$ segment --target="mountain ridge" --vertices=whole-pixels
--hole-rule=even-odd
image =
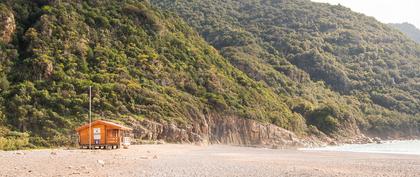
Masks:
[[[303,93],[307,95],[302,100],[310,99],[319,101],[309,101],[313,106],[330,113],[331,119],[327,116],[322,120],[314,120],[310,114],[305,113],[305,109],[299,111],[306,119],[308,123],[316,126],[325,132],[338,131],[327,128],[336,124],[346,127],[344,122],[354,120],[365,134],[379,134],[386,132],[376,124],[385,125],[394,122],[418,119],[419,90],[416,84],[419,80],[419,46],[408,40],[402,35],[394,30],[370,17],[354,12],[342,6],[334,6],[322,3],[316,3],[305,0],[291,1],[270,1],[250,0],[246,1],[196,1],[192,2],[182,1],[150,1],[165,10],[169,10],[182,17],[191,25],[211,44],[221,51],[223,55],[234,65],[255,79],[265,78],[265,82],[270,85],[284,84],[287,79],[294,85],[299,86],[301,93],[286,92],[281,94],[291,95],[292,99],[289,105],[294,111],[297,98]],[[310,84],[309,88],[317,88],[305,92],[302,88],[306,84],[295,78],[296,75],[306,75],[310,83],[324,82],[327,88],[317,87]],[[282,85],[276,90],[297,90],[292,86]],[[408,129],[410,123],[404,123],[404,129],[418,131],[418,124]],[[348,98],[348,104],[343,104],[338,101],[340,97]],[[264,66],[262,70],[256,71],[247,66]],[[346,105],[347,109],[333,106],[333,104]],[[401,61],[411,64],[397,64]],[[398,127],[398,125],[389,125],[389,127]],[[315,95],[313,90],[319,90]],[[331,93],[326,95],[322,93]]]
[[[403,23],[390,23],[389,25],[396,29],[400,30],[400,31],[406,35],[411,39],[415,41],[420,44],[420,31],[417,27],[412,24],[405,22]]]
[[[246,0],[242,1],[162,1],[125,0],[116,2],[111,0],[74,2],[70,0],[52,1],[0,0],[1,18],[0,34],[6,34],[7,40],[0,41],[0,55],[2,59],[0,66],[0,149],[10,149],[72,145],[77,143],[74,128],[86,122],[88,101],[87,89],[93,85],[93,115],[95,119],[107,119],[134,127],[134,138],[140,140],[165,140],[171,142],[202,142],[247,145],[259,144],[280,146],[294,144],[326,143],[367,136],[379,136],[383,138],[405,138],[419,135],[419,77],[420,47],[401,34],[369,17],[355,13],[344,7],[313,3],[305,0],[289,1]]]

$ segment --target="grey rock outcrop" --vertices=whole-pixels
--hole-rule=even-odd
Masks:
[[[179,127],[174,124],[163,123],[159,123],[148,120],[145,120],[133,123],[133,133],[135,139],[150,141],[164,140],[168,142],[179,143],[190,143],[213,144],[223,144],[249,146],[255,146],[275,148],[304,147],[307,142],[296,135],[292,132],[284,129],[272,124],[266,124],[260,123],[254,120],[244,119],[234,116],[224,116],[216,114],[202,115],[200,122],[195,122],[188,126]]]
[[[0,42],[7,43],[9,43],[12,39],[12,37],[16,29],[16,27],[14,15],[10,10],[0,4]]]

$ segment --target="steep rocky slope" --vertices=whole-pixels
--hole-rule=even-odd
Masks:
[[[311,2],[307,0],[240,0],[226,1],[218,0],[184,1],[156,0],[152,4],[165,10],[169,10],[182,17],[199,32],[204,38],[221,52],[223,56],[253,79],[263,81],[279,94],[287,97],[289,108],[306,118],[306,123],[314,126],[324,132],[333,136],[353,136],[359,127],[367,135],[393,136],[412,135],[419,133],[420,89],[420,46],[409,40],[400,33],[370,17],[356,13],[345,7]],[[357,122],[356,128],[353,122]]]
[[[163,139],[172,142],[203,142],[248,145],[281,146],[298,146],[364,136],[364,134],[394,138],[419,135],[419,46],[379,22],[341,7],[316,4],[306,1],[246,1],[175,1],[157,0],[151,2],[163,10],[156,9],[146,0],[125,0],[121,1],[105,0],[74,1],[68,0],[0,0],[0,34],[3,38],[0,42],[0,149],[10,149],[39,146],[56,146],[74,144],[76,139],[74,128],[86,122],[88,110],[88,87],[93,85],[93,117],[113,120],[134,127],[135,138],[149,140]],[[166,10],[173,10],[189,23],[184,21]]]
[[[186,131],[194,124],[207,124],[209,130],[220,124],[210,124],[210,117],[237,117],[254,120],[254,124],[264,124],[271,123],[302,135],[306,132],[305,120],[301,115],[292,112],[285,103],[285,98],[275,93],[263,83],[255,81],[239,70],[235,68],[183,21],[167,13],[157,11],[144,1],[85,1],[81,2],[67,1],[49,1],[1,0],[0,7],[7,10],[1,12],[3,41],[0,46],[0,53],[2,57],[1,84],[0,149],[11,149],[23,146],[54,146],[74,143],[74,128],[86,122],[88,110],[88,87],[93,85],[93,104],[94,118],[110,119],[134,126],[146,122],[150,122],[160,125],[171,125],[175,130]],[[202,134],[198,128],[190,131],[208,141],[221,141],[229,135],[221,129],[214,137],[211,130]],[[159,135],[159,139],[177,142],[185,141],[180,137],[167,133]],[[195,141],[195,136],[188,136],[187,141]],[[162,131],[171,131],[168,127]]]

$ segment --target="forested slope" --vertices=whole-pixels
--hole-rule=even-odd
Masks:
[[[11,149],[40,146],[60,146],[76,143],[74,128],[86,122],[88,113],[88,87],[93,86],[93,117],[116,121],[135,127],[135,134],[177,142],[188,142],[205,139],[216,142],[253,143],[270,143],[285,144],[284,137],[293,144],[296,135],[300,138],[316,136],[321,139],[327,135],[337,139],[354,137],[363,134],[394,138],[419,135],[420,65],[420,47],[397,31],[366,16],[354,13],[345,7],[314,3],[304,0],[285,0],[281,1],[257,0],[226,1],[218,0],[184,1],[160,0],[147,1],[139,0],[92,0],[86,1],[56,0],[0,0],[0,149]],[[273,137],[279,139],[265,141]]]
[[[289,98],[288,104],[291,109],[305,117],[308,124],[313,125],[325,132],[347,132],[352,130],[350,122],[356,121],[358,126],[367,134],[391,135],[396,130],[401,133],[406,132],[411,133],[420,131],[418,127],[420,107],[420,46],[407,38],[396,30],[370,17],[356,13],[345,7],[311,2],[307,0],[234,0],[230,1],[216,0],[187,1],[153,0],[153,4],[163,9],[172,11],[183,18],[198,31],[210,43],[215,47],[234,65],[256,80],[262,80],[279,94]]]
[[[129,0],[121,1],[52,1],[0,0],[3,40],[0,45],[1,67],[1,84],[0,149],[11,149],[22,146],[54,146],[74,143],[74,128],[88,120],[88,87],[93,86],[93,105],[94,119],[100,118],[109,119],[126,123],[134,123],[145,119],[161,123],[168,122],[180,127],[189,125],[206,114],[217,113],[224,115],[234,115],[263,122],[270,122],[289,129],[303,132],[304,126],[303,118],[289,110],[282,97],[234,67],[221,56],[184,22],[168,13],[157,11],[146,2]]]

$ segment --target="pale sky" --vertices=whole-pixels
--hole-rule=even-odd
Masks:
[[[384,23],[397,23],[408,22],[420,28],[420,0],[311,0],[317,2],[327,2],[331,4],[336,4],[340,3],[342,5],[350,8],[354,11],[362,13],[374,17],[378,20]]]

